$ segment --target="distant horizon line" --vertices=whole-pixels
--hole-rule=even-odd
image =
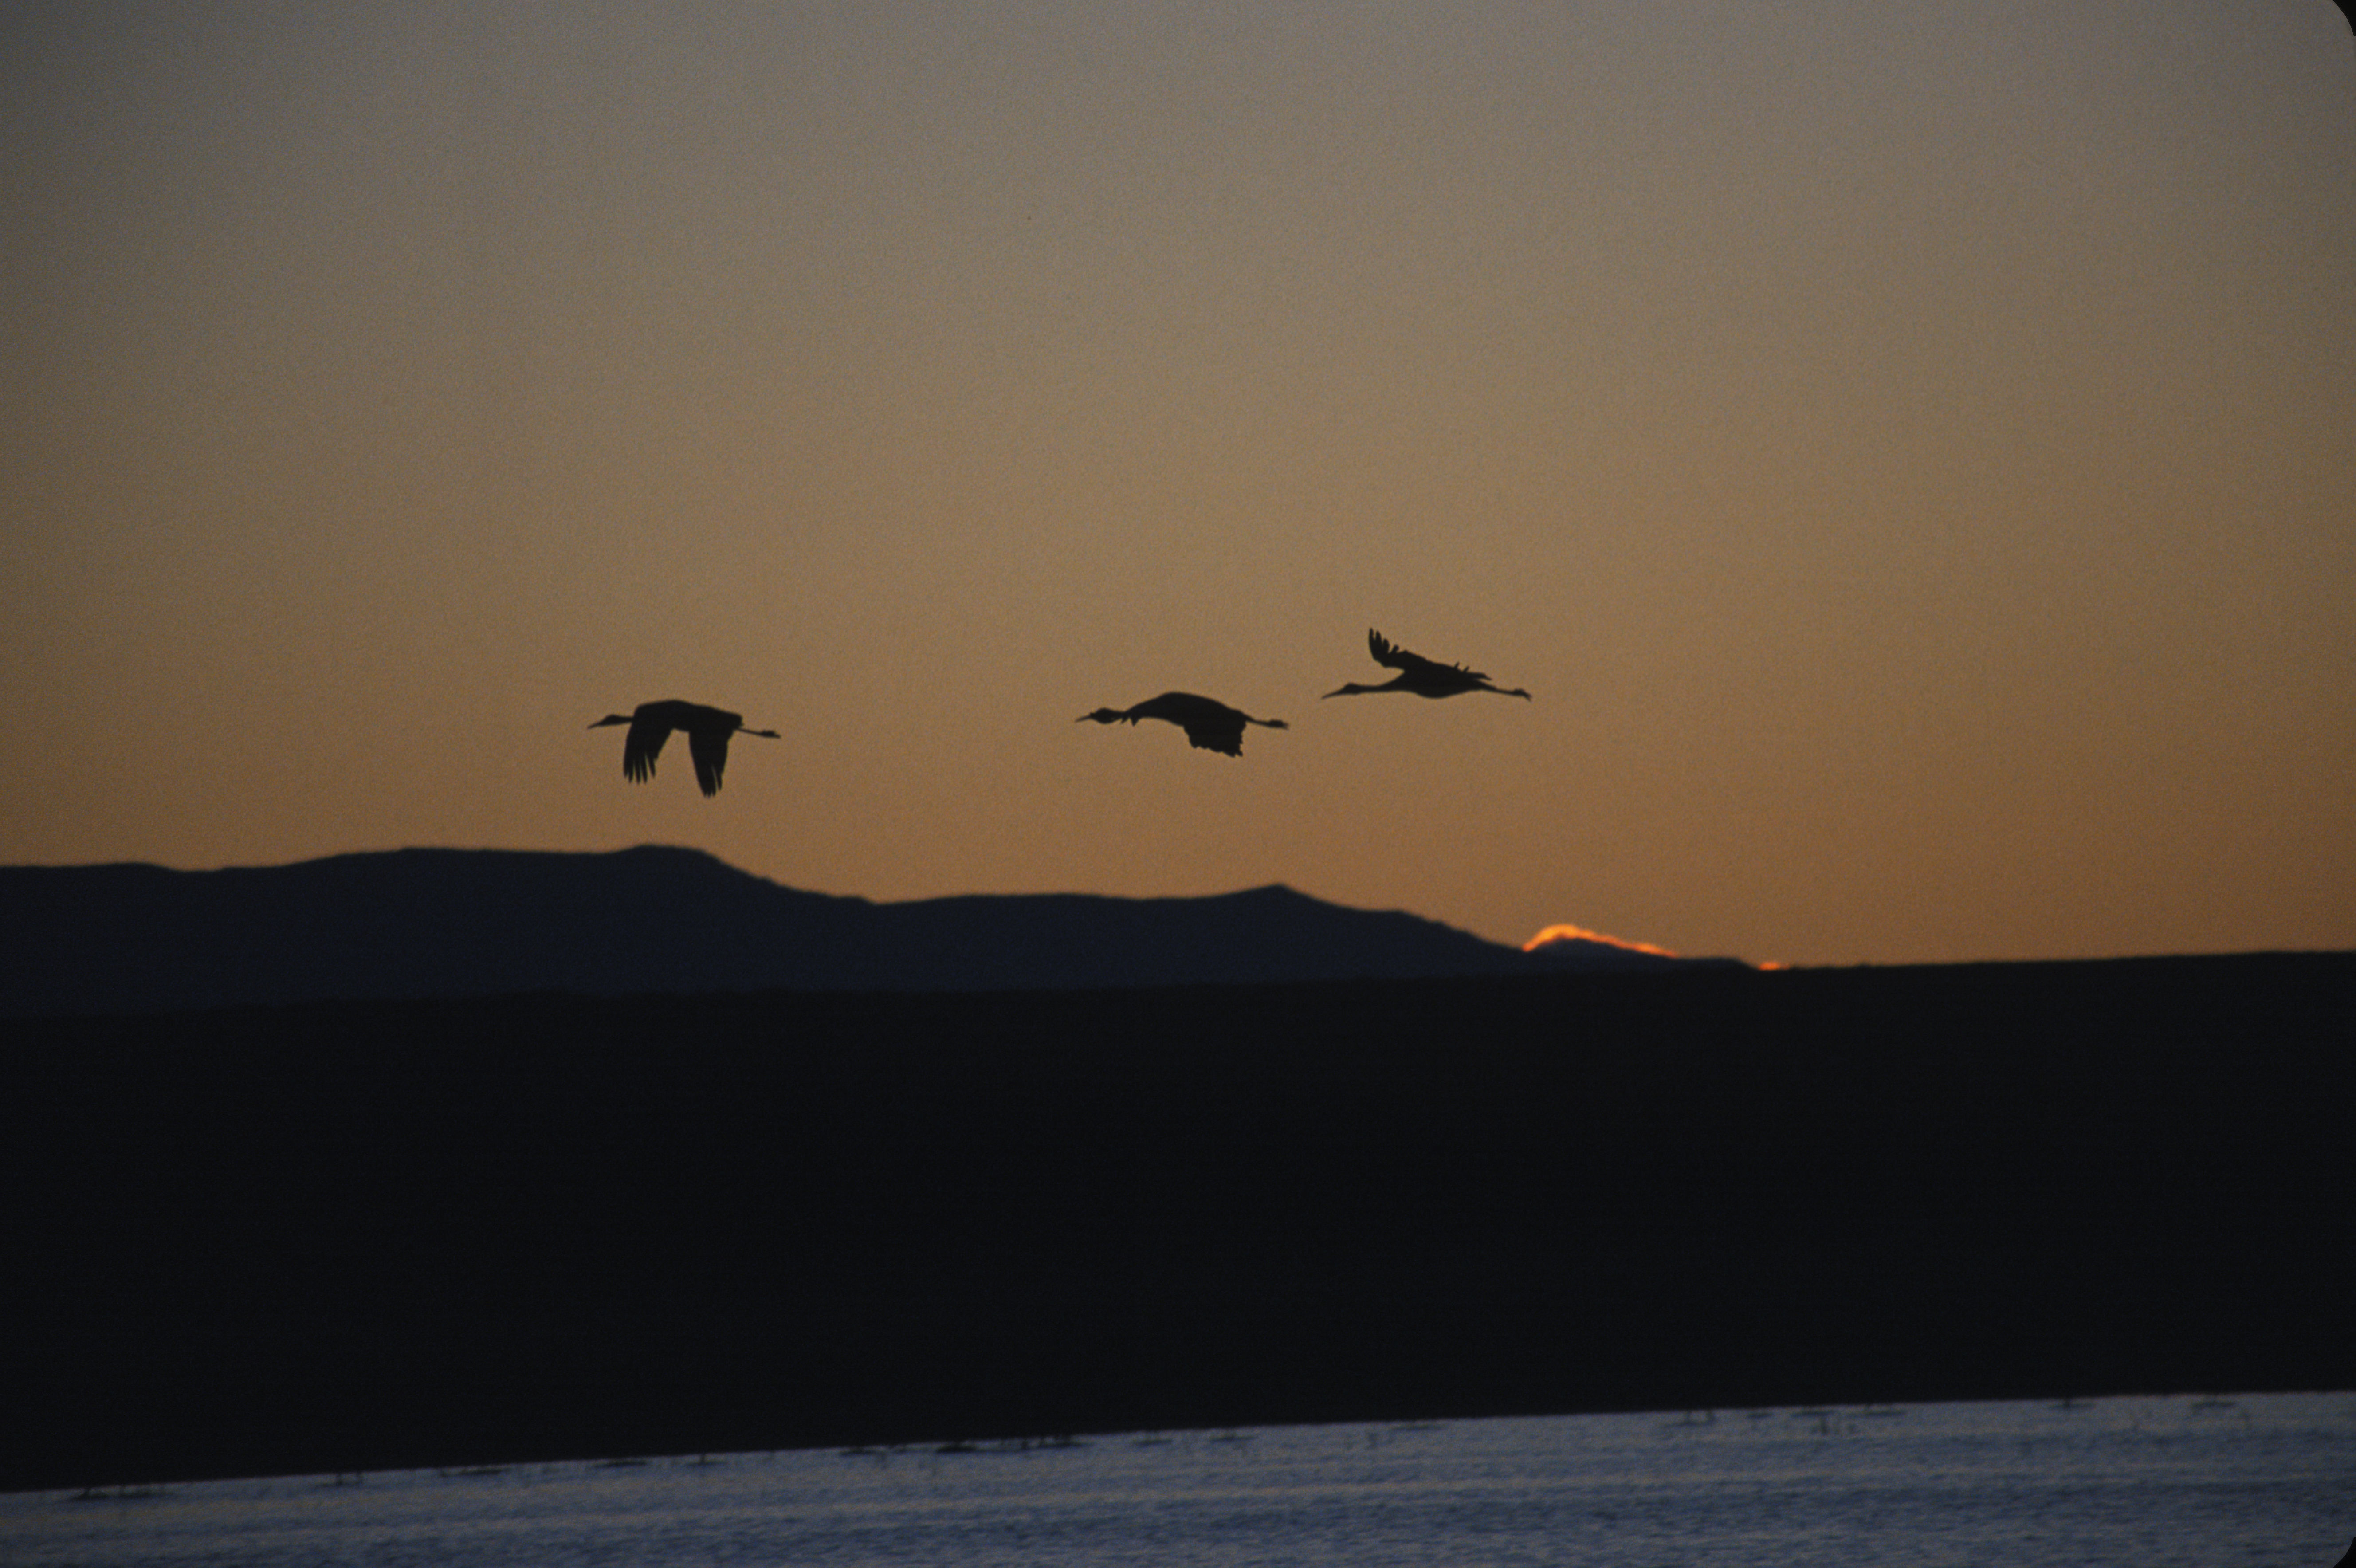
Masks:
[[[1529,953],[1554,941],[1577,940],[1663,959],[1690,961],[1688,956],[1650,942],[1619,937],[1567,923],[1550,923],[1523,943],[1500,942],[1401,906],[1380,908],[1345,903],[1305,891],[1281,880],[1200,894],[1130,894],[1069,890],[958,892],[891,900],[799,886],[746,869],[713,851],[688,844],[643,843],[612,849],[553,849],[481,845],[410,844],[382,848],[345,850],[280,862],[189,867],[138,860],[77,863],[47,866],[58,870],[133,866],[183,875],[280,870],[336,860],[419,854],[543,856],[605,856],[650,853],[699,856],[730,871],[789,891],[884,907],[970,898],[1100,898],[1130,902],[1177,902],[1237,897],[1275,891],[1335,908],[1375,913],[1398,913],[1453,929],[1504,949]],[[1783,963],[1734,960],[1753,969],[1783,969]]]
[[[1856,960],[1798,963],[1719,955],[1694,955],[1568,922],[1550,922],[1522,942],[1500,941],[1402,906],[1361,906],[1312,893],[1281,880],[1194,894],[1136,894],[1069,889],[963,891],[888,898],[797,886],[742,866],[714,851],[691,844],[646,842],[610,848],[556,848],[502,845],[409,844],[341,850],[277,861],[234,863],[191,866],[142,859],[0,863],[0,870],[88,870],[125,866],[186,875],[279,870],[337,860],[409,854],[599,857],[653,853],[696,856],[733,872],[791,892],[885,908],[971,898],[1098,898],[1130,903],[1196,901],[1280,892],[1339,908],[1408,915],[1511,950],[1531,953],[1556,941],[1577,940],[1684,962],[1732,961],[1762,972],[1816,970],[1950,967],[1978,964],[2080,963],[2201,957],[2254,957],[2279,954],[2356,952],[2356,949],[2323,947],[2259,947],[2206,951],[2158,951],[1948,959]]]

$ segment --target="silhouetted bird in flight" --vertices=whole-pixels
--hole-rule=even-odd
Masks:
[[[1394,692],[1410,693],[1427,698],[1442,698],[1468,692],[1487,692],[1530,700],[1530,694],[1525,690],[1498,688],[1486,674],[1460,664],[1442,664],[1398,648],[1372,628],[1368,634],[1369,652],[1377,663],[1401,671],[1387,682],[1372,686],[1350,682],[1323,696]]]
[[[1183,692],[1168,692],[1124,710],[1100,708],[1074,722],[1093,721],[1107,725],[1123,721],[1133,725],[1145,718],[1162,719],[1183,728],[1191,746],[1238,757],[1246,725],[1281,729],[1290,727],[1284,721],[1254,718],[1241,711],[1208,698]]]
[[[720,790],[731,736],[738,733],[780,739],[779,732],[746,728],[740,714],[677,699],[642,703],[630,715],[609,714],[587,727],[594,728],[627,724],[623,766],[626,778],[636,783],[653,778],[657,758],[673,729],[686,730],[697,780],[703,795],[710,798]]]

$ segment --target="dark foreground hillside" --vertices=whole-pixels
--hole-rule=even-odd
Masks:
[[[800,995],[332,1004],[19,1024],[0,1111],[7,1208],[0,1486],[17,1487],[551,1457],[1286,1421],[2070,1393],[2356,1386],[2356,1215],[2342,1126],[2355,1090],[2356,955],[965,995]]]

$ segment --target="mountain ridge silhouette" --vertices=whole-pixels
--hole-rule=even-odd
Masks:
[[[140,864],[0,868],[0,1016],[142,1012],[307,1001],[458,999],[546,992],[609,995],[781,990],[980,992],[1725,968],[1738,960],[1671,958],[1599,941],[1555,941],[1530,954],[1410,913],[1335,906],[1280,884],[1198,897],[1130,898],[1091,894],[961,895],[890,904],[790,888],[688,847],[642,845],[610,853],[417,847],[348,854],[280,865],[188,872]]]

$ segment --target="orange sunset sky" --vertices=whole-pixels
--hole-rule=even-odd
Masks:
[[[5,384],[0,862],[255,865],[412,843],[583,850],[680,843],[792,886],[890,900],[962,892],[1209,893],[1280,881],[1333,902],[1408,909],[1512,943],[1561,922],[1683,951],[1815,964],[2356,947],[2356,41],[2329,0],[1997,5],[25,5],[0,21]],[[652,785],[626,785],[605,713],[669,695],[723,705],[787,738],[737,741],[723,794],[701,800],[677,740]],[[1165,727],[1073,724],[1174,687],[1290,721],[1228,760]],[[1372,682],[1367,628],[1535,696],[1318,698],[1346,680]]]

